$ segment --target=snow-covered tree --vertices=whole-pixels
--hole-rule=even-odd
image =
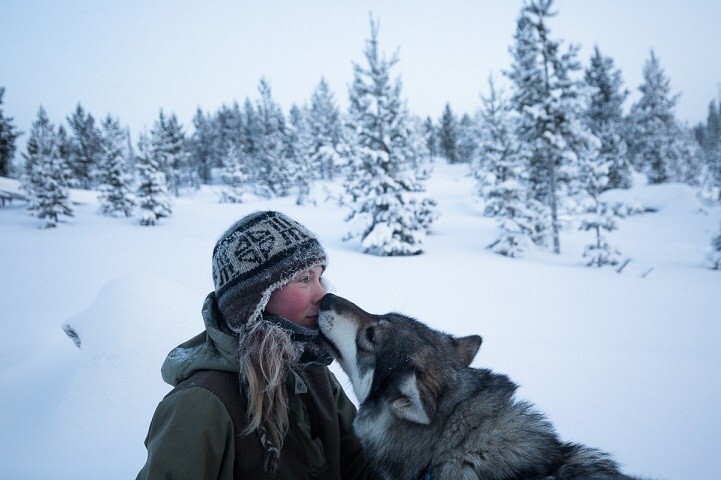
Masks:
[[[721,202],[721,112],[715,101],[710,101],[706,124],[698,127],[699,134],[698,139],[702,147],[706,169],[705,186],[710,189],[717,189],[717,199]]]
[[[199,187],[199,178],[190,163],[190,156],[184,131],[175,114],[171,114],[168,118],[161,109],[151,133],[151,153],[155,158],[165,175],[168,186],[177,198],[180,194],[180,188],[184,186]]]
[[[5,87],[0,87],[0,176],[10,176],[12,169],[12,163],[16,149],[16,138],[22,134],[13,124],[13,117],[6,117],[3,112],[2,105],[5,91]]]
[[[234,143],[230,143],[223,161],[223,168],[222,179],[227,188],[222,191],[221,198],[221,202],[234,203],[242,203],[246,192],[249,188],[248,183],[250,177],[247,172],[249,165],[248,158],[242,147]]]
[[[240,127],[241,131],[239,137],[240,143],[250,159],[255,159],[260,151],[261,147],[263,132],[263,128],[260,116],[253,103],[250,99],[246,99],[243,105]]]
[[[711,245],[712,249],[708,256],[709,268],[716,270],[721,270],[721,229],[720,227],[718,234],[712,238]]]
[[[161,218],[168,217],[172,214],[172,205],[167,189],[167,182],[158,158],[152,152],[151,142],[146,135],[142,134],[138,141],[137,169],[138,177],[138,184],[136,194],[138,208],[138,217],[140,225],[149,226],[155,225]]]
[[[70,165],[73,175],[73,185],[79,188],[89,189],[97,186],[99,182],[97,175],[97,168],[102,154],[101,139],[101,133],[95,122],[95,118],[78,103],[74,112],[66,119],[72,131],[70,157]]]
[[[98,170],[98,175],[100,182],[100,193],[99,198],[102,213],[113,216],[123,216],[128,217],[132,215],[135,203],[133,196],[133,180],[128,170],[127,153],[126,148],[127,140],[125,132],[120,126],[119,120],[108,114],[101,124],[102,132],[101,142],[102,150],[101,158]]]
[[[524,157],[521,154],[521,148],[515,134],[512,114],[504,97],[496,88],[493,80],[489,79],[489,95],[482,97],[483,107],[481,111],[481,128],[478,146],[474,153],[470,166],[472,175],[476,180],[475,193],[485,201],[484,214],[498,218],[499,235],[487,248],[499,254],[512,257],[518,257],[532,245],[536,230],[534,222],[535,211],[542,206],[529,197],[527,171]]]
[[[69,190],[71,175],[69,167],[60,155],[55,129],[49,119],[45,110],[41,107],[38,112],[37,118],[32,126],[27,146],[27,152],[24,156],[26,161],[22,185],[28,196],[28,208],[32,215],[45,220],[44,227],[49,228],[56,227],[62,217],[73,216]]]
[[[457,150],[458,146],[458,121],[448,102],[445,106],[440,119],[440,124],[438,130],[438,143],[440,155],[446,159],[451,164],[458,162],[458,154]]]
[[[629,126],[629,134],[627,138],[630,155],[636,168],[643,171],[647,174],[650,183],[656,184],[670,181],[669,162],[680,156],[675,147],[675,139],[680,131],[675,118],[674,109],[679,95],[671,95],[670,81],[662,69],[658,58],[652,50],[649,58],[644,65],[643,74],[644,81],[640,87],[641,97],[632,107],[628,118]]]
[[[609,180],[609,173],[613,160],[604,156],[585,156],[580,169],[580,183],[586,195],[585,199],[581,202],[580,209],[582,214],[580,230],[585,231],[592,231],[594,235],[594,242],[586,246],[583,256],[587,259],[587,265],[599,267],[606,265],[617,265],[620,260],[620,252],[608,243],[605,233],[618,229],[617,219],[623,216],[620,208],[601,199],[601,193],[605,190]]]
[[[431,117],[426,117],[423,123],[422,132],[423,136],[426,138],[426,145],[432,158],[434,158],[440,154],[438,131]]]
[[[591,131],[601,141],[598,163],[609,163],[608,182],[605,188],[629,188],[631,184],[631,169],[627,157],[627,147],[624,139],[623,104],[629,92],[623,88],[623,82],[620,70],[616,69],[612,58],[603,56],[596,46],[589,66],[585,72],[586,83],[593,89],[585,116],[586,123]]]
[[[308,201],[311,186],[314,180],[313,161],[316,150],[316,140],[310,129],[308,109],[294,105],[290,108],[288,133],[289,141],[289,166],[290,170],[289,175],[292,183],[297,189],[296,205],[305,205]]]
[[[220,141],[221,137],[216,124],[211,116],[206,114],[198,107],[192,120],[194,129],[188,143],[188,148],[193,169],[203,183],[210,183],[211,179],[211,172],[212,168],[221,165],[223,154],[223,149]]]
[[[423,182],[427,181],[431,176],[434,166],[434,158],[429,147],[428,137],[424,123],[419,117],[411,116],[408,120],[409,127],[408,132],[408,144],[412,150],[417,153],[412,158],[410,165],[415,174],[417,179]]]
[[[425,236],[434,217],[432,200],[423,196],[424,189],[413,168],[418,162],[416,158],[419,154],[412,139],[406,105],[401,98],[401,80],[391,78],[391,69],[399,59],[394,55],[389,61],[378,52],[377,24],[370,20],[371,34],[364,51],[367,67],[354,64],[354,79],[349,94],[349,127],[354,134],[349,156],[349,173],[344,185],[351,211],[346,220],[356,220],[359,229],[350,233],[346,238],[360,238],[364,252],[384,256],[417,254],[423,252]]]
[[[312,154],[312,165],[318,169],[320,178],[332,180],[340,162],[339,154],[340,146],[343,142],[343,128],[340,111],[326,81],[322,79],[312,94],[308,120],[309,135],[315,139]]]
[[[684,183],[695,187],[699,187],[708,175],[704,153],[702,148],[691,129],[681,125],[677,125],[677,135],[675,136],[671,150],[674,154],[669,157],[668,166],[669,181]]]
[[[458,124],[458,132],[457,155],[459,163],[469,163],[473,157],[479,141],[479,126],[477,121],[472,118],[469,114],[464,113]]]
[[[289,174],[288,143],[285,118],[280,107],[272,97],[270,86],[265,79],[261,79],[259,86],[260,98],[257,103],[257,117],[260,135],[258,141],[258,147],[254,157],[256,165],[255,169],[257,193],[266,197],[275,196],[287,196],[291,188],[291,180]]]
[[[572,191],[572,180],[577,176],[578,163],[584,161],[581,157],[595,151],[587,145],[594,137],[581,122],[585,106],[586,88],[573,74],[581,69],[577,59],[577,48],[571,45],[566,53],[561,53],[561,42],[549,38],[548,19],[556,14],[551,11],[552,0],[530,0],[524,6],[518,19],[514,46],[511,50],[513,61],[511,69],[507,74],[514,86],[511,105],[519,114],[517,133],[528,159],[532,196],[547,206],[550,212],[550,229],[554,253],[560,253],[560,231],[559,212],[563,195]]]

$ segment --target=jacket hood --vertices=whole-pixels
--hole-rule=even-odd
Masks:
[[[202,314],[205,325],[205,331],[176,347],[168,354],[161,368],[162,379],[174,387],[197,371],[206,369],[233,372],[239,372],[239,365],[236,352],[237,342],[235,337],[222,331],[220,324],[222,320],[217,305],[215,293],[211,292],[206,298],[202,308]]]

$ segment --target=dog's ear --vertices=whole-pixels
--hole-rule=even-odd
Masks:
[[[416,373],[412,373],[404,379],[400,385],[400,391],[401,395],[391,402],[391,410],[393,414],[400,418],[408,421],[427,425],[430,424],[435,413],[435,405],[431,406],[427,409],[421,397],[421,393],[418,387]]]
[[[454,343],[461,360],[465,366],[469,366],[475,357],[482,343],[482,337],[478,335],[472,335],[464,337],[454,338]]]

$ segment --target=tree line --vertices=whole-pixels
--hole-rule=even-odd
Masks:
[[[223,107],[213,113],[197,109],[190,134],[174,115],[161,111],[150,132],[141,132],[135,145],[117,118],[109,114],[99,123],[80,105],[66,118],[68,127],[52,125],[42,106],[30,131],[22,168],[17,173],[10,169],[19,130],[1,113],[3,88],[0,93],[0,174],[22,177],[30,209],[50,227],[73,212],[67,196],[69,187],[99,189],[102,212],[120,216],[137,215],[141,224],[149,226],[172,213],[171,197],[219,179],[225,186],[220,200],[240,203],[249,193],[267,198],[295,195],[297,204],[305,204],[314,181],[343,178],[344,193],[340,201],[348,210],[349,238],[359,238],[364,252],[382,255],[419,254],[437,216],[435,202],[425,194],[425,185],[436,157],[451,163],[465,163],[476,180],[475,195],[484,202],[484,214],[497,218],[499,236],[487,247],[500,254],[517,258],[533,244],[561,253],[560,233],[573,217],[575,226],[593,234],[584,254],[589,265],[618,265],[623,255],[608,242],[608,233],[618,228],[618,219],[635,212],[633,207],[605,201],[605,190],[630,188],[635,174],[641,173],[653,184],[682,181],[721,201],[721,105],[711,101],[707,121],[690,128],[676,119],[674,109],[678,98],[654,51],[645,62],[639,99],[624,114],[624,105],[629,93],[612,58],[595,48],[587,66],[582,67],[577,47],[553,38],[549,24],[554,15],[551,0],[527,0],[519,13],[510,50],[512,63],[502,74],[510,81],[509,92],[501,91],[492,77],[479,110],[458,115],[447,104],[438,119],[414,117],[407,109],[400,80],[391,73],[399,57],[386,58],[379,49],[377,24],[371,19],[371,33],[364,50],[364,63],[355,63],[347,111],[342,112],[326,82],[322,78],[305,105],[292,105],[286,114],[273,97],[268,80],[260,79],[257,98]],[[712,266],[720,267],[721,232],[713,240]]]

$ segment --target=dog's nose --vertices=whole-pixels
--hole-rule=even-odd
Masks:
[[[325,310],[329,310],[332,309],[334,302],[335,304],[335,300],[337,297],[333,294],[329,293],[325,295],[324,295],[322,299],[321,300],[320,305],[319,307],[321,311]]]

